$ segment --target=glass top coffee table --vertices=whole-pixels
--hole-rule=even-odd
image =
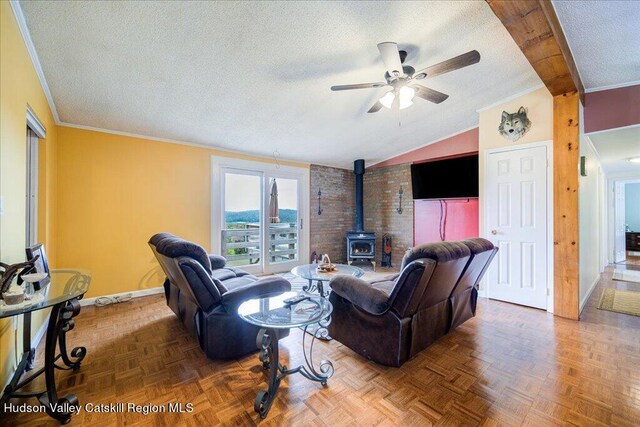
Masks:
[[[335,264],[336,271],[330,272],[321,272],[317,270],[318,264],[307,264],[295,267],[291,271],[291,273],[304,279],[308,280],[309,284],[303,287],[304,292],[313,292],[318,291],[319,295],[324,297],[328,295],[328,289],[325,289],[324,282],[329,282],[334,277],[338,275],[350,275],[358,278],[364,275],[365,271],[360,268],[351,265]]]
[[[259,390],[254,403],[254,408],[262,418],[266,417],[276,396],[281,380],[288,375],[298,373],[310,380],[326,385],[328,379],[333,375],[334,369],[332,363],[327,360],[321,360],[317,369],[314,365],[313,356],[313,349],[316,338],[320,338],[328,335],[327,327],[331,321],[332,305],[327,299],[319,296],[303,294],[306,299],[298,303],[288,304],[284,300],[297,296],[297,292],[287,292],[277,296],[253,299],[243,302],[238,309],[238,315],[245,321],[261,328],[257,336],[256,345],[260,349],[259,358],[265,370],[270,369],[269,375],[268,390]],[[278,330],[295,328],[302,327],[305,331],[302,338],[302,349],[304,356],[305,364],[290,369],[279,362]],[[307,335],[307,328],[312,325],[318,327],[312,335],[312,339],[307,353],[305,342]]]

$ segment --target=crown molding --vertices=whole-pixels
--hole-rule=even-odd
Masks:
[[[608,90],[628,87],[633,86],[640,85],[640,81],[631,81],[633,82],[629,82],[598,87],[586,89],[584,93],[591,93]]]
[[[202,143],[190,142],[151,136],[127,132],[82,125],[64,122],[59,122],[58,126],[71,128],[95,132],[115,135],[145,140],[159,142],[168,143],[185,146],[189,146],[219,152],[222,157],[226,154],[265,160],[268,159],[277,162],[284,162],[290,165],[304,166],[308,167],[310,163],[293,160],[287,158],[283,158],[279,156],[277,158],[266,155],[259,154],[219,147]]]
[[[59,116],[51,93],[43,71],[34,45],[29,33],[27,24],[18,0],[10,0],[10,4],[25,44],[36,73],[39,79],[50,109],[56,124],[60,124]]]

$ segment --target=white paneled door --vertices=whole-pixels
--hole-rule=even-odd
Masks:
[[[489,239],[500,249],[488,273],[487,291],[490,298],[543,309],[547,309],[548,265],[548,241],[547,146],[539,146],[489,153],[486,159],[485,187],[486,201],[486,223]]]

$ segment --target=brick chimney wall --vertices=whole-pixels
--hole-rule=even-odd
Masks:
[[[364,178],[364,227],[366,231],[372,231],[376,233],[376,251],[375,260],[379,266],[381,262],[382,244],[382,238],[385,233],[392,235],[392,264],[394,268],[399,268],[405,251],[413,246],[414,238],[414,206],[412,195],[410,163],[397,165],[367,169]],[[397,214],[398,202],[398,192],[401,185],[403,189],[402,214]]]
[[[353,230],[355,226],[355,178],[353,170],[336,168],[316,165],[310,165],[310,198],[311,202],[310,213],[310,252],[315,251],[319,254],[328,253],[332,261],[338,263],[346,263],[346,233]],[[322,214],[318,216],[318,198],[317,194],[319,189],[322,191],[321,204],[323,210]]]

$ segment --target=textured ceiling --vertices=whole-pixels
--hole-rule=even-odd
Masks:
[[[631,172],[636,172],[640,173],[640,163],[633,163],[628,161],[629,158],[640,157],[640,126],[636,126],[588,135],[600,157],[604,169],[606,173]]]
[[[603,1],[579,1],[553,0],[553,4],[564,31],[585,88],[590,89],[640,82],[640,1]]]
[[[270,156],[277,151],[282,159],[349,167],[355,158],[365,158],[369,165],[478,124],[477,109],[541,84],[538,77],[486,2],[129,2],[58,2],[21,2],[26,21],[62,122],[202,144],[230,150]],[[422,68],[476,48],[483,55],[479,64],[422,82],[451,96],[438,106],[417,98],[413,106],[399,113],[385,109],[375,114],[365,113],[385,89],[330,92],[330,85],[382,81],[384,70],[376,45],[383,41],[395,41],[410,52],[406,63]]]

